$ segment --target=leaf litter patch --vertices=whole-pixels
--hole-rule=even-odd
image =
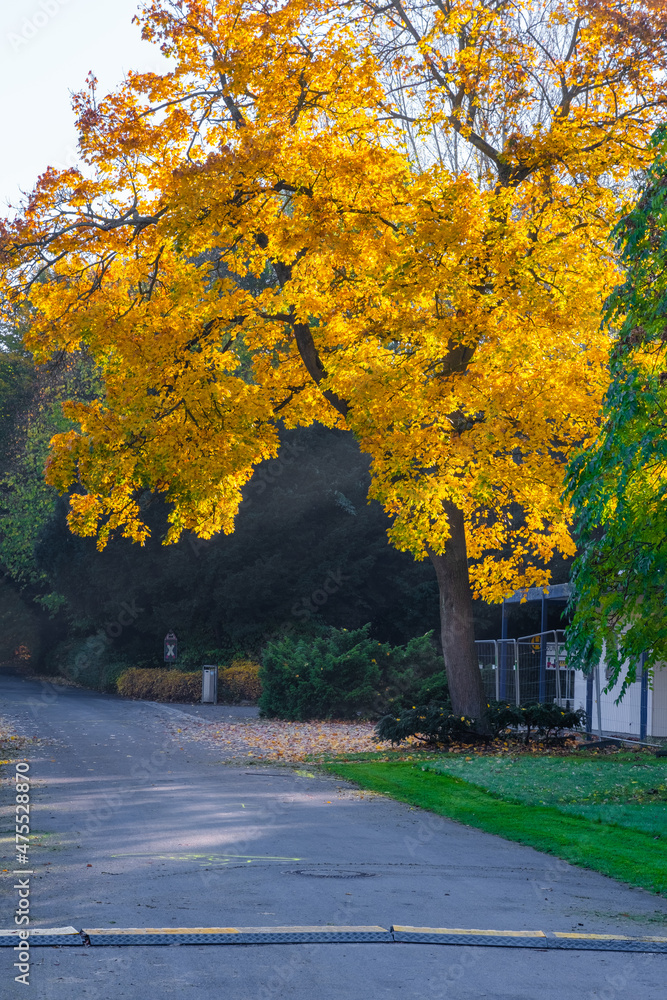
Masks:
[[[374,724],[370,722],[291,722],[280,720],[250,720],[231,723],[216,722],[205,726],[190,726],[186,724],[179,728],[171,727],[173,735],[181,740],[187,739],[205,743],[215,749],[223,751],[228,759],[240,758],[270,762],[302,762],[309,759],[354,753],[387,752],[387,745],[379,742],[374,732]]]

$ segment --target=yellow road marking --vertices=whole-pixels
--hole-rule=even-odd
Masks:
[[[199,933],[237,934],[241,932],[236,928],[225,928],[210,927],[206,928],[108,928],[84,929],[83,933],[89,935],[120,934],[201,934]]]
[[[554,936],[558,938],[574,939],[593,940],[626,941],[649,941],[661,943],[667,943],[667,937],[652,936],[650,937],[632,937],[623,935],[605,934],[590,934],[570,932],[554,932]]]
[[[508,931],[476,929],[444,928],[401,926],[394,925],[393,930],[397,932],[408,932],[440,934],[478,935],[491,936],[528,937],[546,937],[543,931]]]

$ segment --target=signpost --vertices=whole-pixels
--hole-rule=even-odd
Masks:
[[[169,631],[165,637],[164,642],[164,661],[166,664],[171,663],[175,663],[177,658],[177,638],[173,632]]]

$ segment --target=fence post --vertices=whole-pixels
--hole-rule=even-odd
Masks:
[[[500,676],[500,663],[498,653],[498,644],[497,640],[493,640],[494,645],[494,649],[495,679],[495,693],[496,701],[500,700],[499,690]]]
[[[538,699],[541,704],[546,701],[546,641],[547,611],[547,603],[543,592],[541,600],[541,625],[540,658],[539,681],[539,697]]]
[[[648,673],[645,666],[646,658],[646,653],[644,652],[641,657],[641,686],[640,709],[640,740],[645,741],[647,736],[648,708]]]
[[[499,684],[499,700],[505,700],[507,697],[507,647],[508,617],[505,604],[503,600],[502,610],[501,629],[501,652],[499,668],[500,673]]]
[[[514,659],[515,669],[515,702],[518,707],[520,704],[520,669],[519,665],[518,642],[517,640],[513,640]]]
[[[595,674],[597,705],[597,712],[598,734],[599,738],[602,739],[601,710],[600,680],[600,664],[598,663],[596,667]]]
[[[565,698],[568,704],[568,710],[571,706],[571,704],[574,700],[575,671],[570,667],[566,656],[564,668],[565,678]],[[560,650],[561,646],[565,646],[565,640],[559,640],[557,635],[562,634],[564,637],[564,630],[555,630],[559,668],[560,670]]]
[[[553,630],[555,654],[555,668],[556,672],[555,676],[556,684],[556,697],[560,706],[562,698],[559,651],[559,646],[557,636],[557,632]]]

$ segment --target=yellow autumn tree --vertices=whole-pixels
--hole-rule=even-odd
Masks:
[[[555,551],[571,555],[570,510],[561,500],[564,460],[594,434],[606,377],[607,336],[600,328],[601,301],[618,276],[608,233],[647,158],[648,139],[667,103],[665,46],[657,0],[558,2],[546,0],[359,3],[155,0],[141,14],[142,31],[172,60],[170,73],[131,74],[115,93],[100,99],[93,77],[76,100],[83,168],[46,172],[0,235],[1,280],[6,299],[30,315],[29,347],[40,358],[83,349],[98,363],[106,391],[94,405],[71,403],[68,412],[81,429],[53,438],[47,480],[71,494],[70,527],[104,544],[113,531],[141,541],[147,536],[139,499],[146,489],[162,492],[171,504],[169,543],[187,529],[203,536],[232,531],[242,489],[258,463],[278,452],[277,423],[290,427],[318,422],[350,431],[373,460],[371,493],[393,517],[390,538],[397,547],[433,561],[439,584],[443,651],[454,711],[481,719],[485,707],[472,630],[471,595],[497,600],[516,587],[547,584],[545,564]]]

